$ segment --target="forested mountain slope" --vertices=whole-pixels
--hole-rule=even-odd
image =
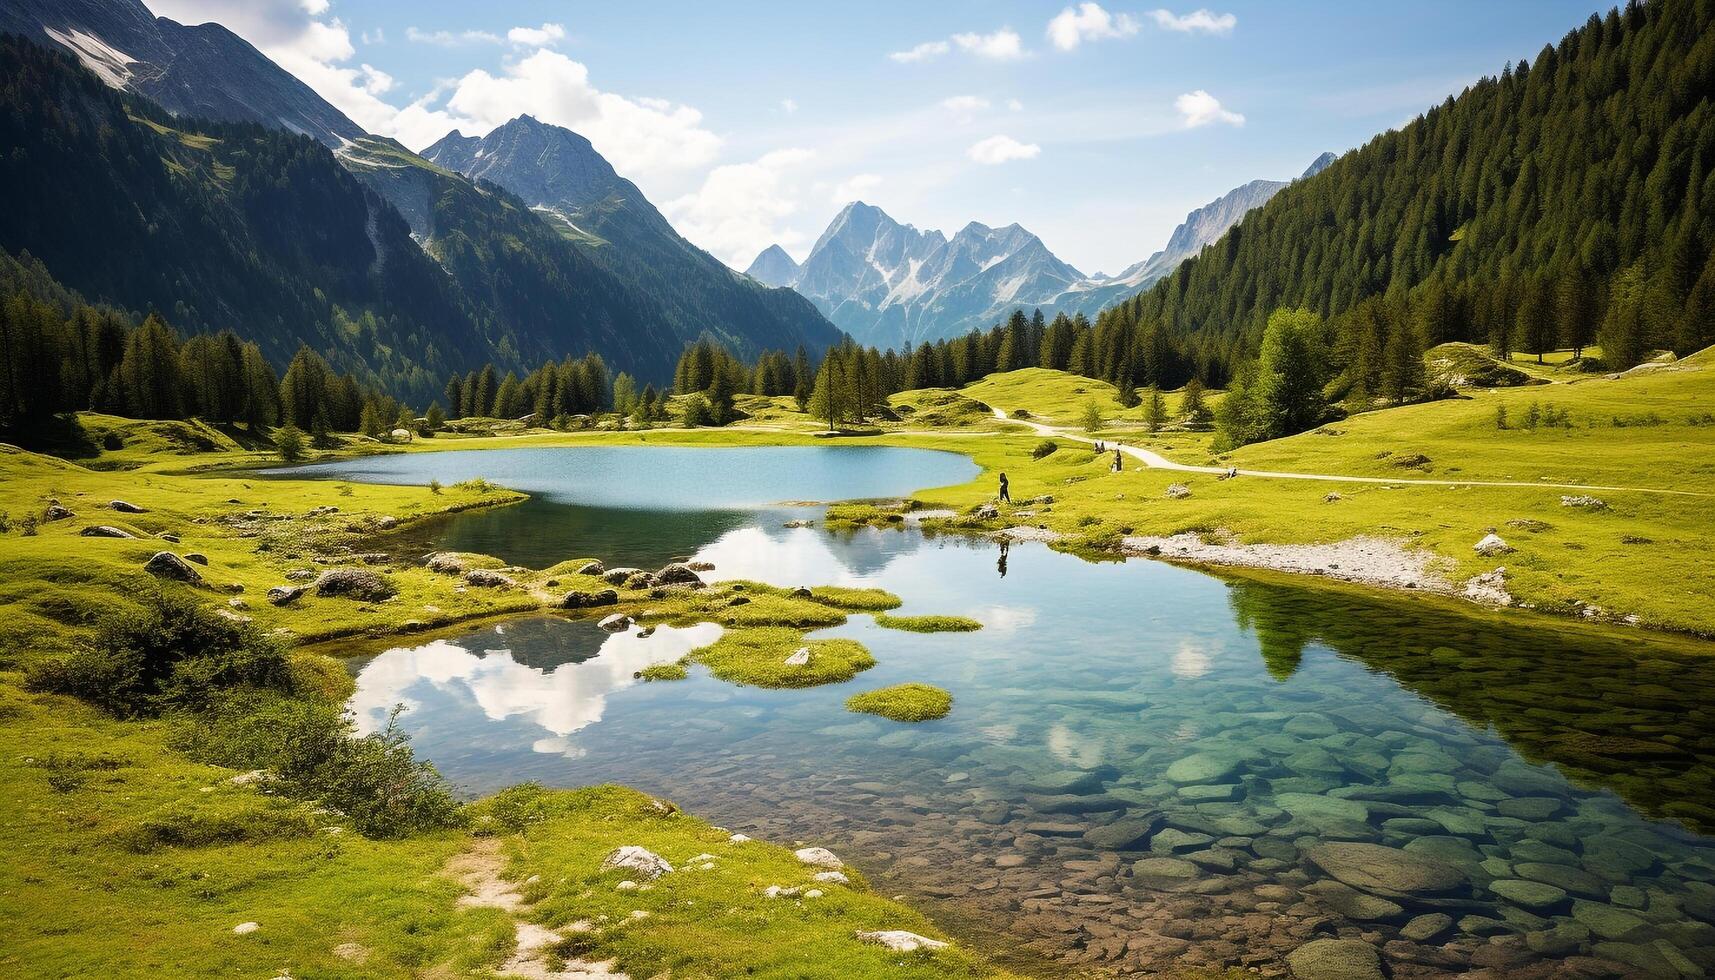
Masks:
[[[658,304],[662,318],[684,342],[706,334],[720,340],[741,356],[750,359],[766,349],[793,351],[800,343],[817,353],[839,340],[839,331],[807,300],[791,290],[770,288],[741,275],[683,238],[632,182],[619,174],[582,135],[523,115],[478,138],[452,132],[422,153],[429,162],[498,185],[536,209],[583,255],[624,282],[647,293]]]
[[[1150,328],[1160,327],[1183,347],[1183,358],[1222,373],[1253,350],[1271,309],[1302,306],[1336,320],[1377,322],[1385,332],[1410,323],[1424,345],[1465,338],[1525,351],[1601,336],[1604,359],[1624,367],[1655,346],[1691,351],[1715,342],[1715,105],[1715,4],[1705,0],[1658,0],[1597,16],[1534,56],[1472,86],[1398,131],[1383,133],[1312,178],[1294,183],[1153,289],[1108,313]]]

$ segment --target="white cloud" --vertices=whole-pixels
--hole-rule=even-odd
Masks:
[[[1217,35],[1227,35],[1236,27],[1237,17],[1231,13],[1217,14],[1206,8],[1182,15],[1176,15],[1167,9],[1156,9],[1150,13],[1160,28],[1186,33],[1199,32]]]
[[[808,149],[788,148],[771,152],[753,161],[714,167],[696,191],[666,202],[663,209],[680,233],[735,267],[741,267],[771,243],[789,248],[803,242],[803,236],[781,224],[799,209],[799,194],[792,180],[793,172],[815,155]]]
[[[361,73],[363,90],[374,96],[379,96],[393,88],[394,80],[389,74],[366,63],[360,65],[358,69]]]
[[[862,173],[853,176],[835,186],[830,198],[832,204],[841,205],[860,199],[884,182],[882,176],[871,173]]]
[[[1025,107],[1021,100],[1015,98],[1007,100],[1007,108],[1013,112],[1023,111]]]
[[[512,44],[524,47],[547,47],[564,39],[566,35],[564,27],[556,23],[544,23],[538,27],[514,27],[508,31],[507,38]]]
[[[1009,136],[1003,135],[996,135],[980,141],[970,146],[967,151],[969,158],[982,165],[996,165],[1015,160],[1033,159],[1040,154],[1041,146],[1021,142]]]
[[[956,47],[961,51],[980,57],[995,60],[1015,60],[1026,56],[1021,37],[1012,29],[1004,27],[991,33],[966,32],[952,35],[949,39],[924,42],[909,49],[890,53],[888,57],[895,62],[908,63],[925,61],[947,54]]]
[[[919,44],[907,50],[890,53],[889,58],[895,62],[906,63],[925,61],[947,53],[951,49],[948,41],[931,41]]]
[[[1095,2],[1084,2],[1075,7],[1066,7],[1048,23],[1046,33],[1052,44],[1061,51],[1071,51],[1085,41],[1128,37],[1137,34],[1140,24],[1129,14],[1111,14]]]
[[[968,114],[988,109],[991,104],[987,99],[978,96],[968,95],[958,95],[943,100],[940,104],[943,108],[956,113]]]
[[[1217,98],[1202,89],[1178,96],[1174,105],[1182,115],[1184,128],[1195,128],[1216,123],[1221,123],[1242,127],[1246,118],[1241,114],[1225,109]]]
[[[386,43],[384,29],[378,28],[372,33],[368,31],[361,32],[360,37],[362,43],[366,46],[381,45]]]
[[[552,49],[540,49],[515,62],[508,63],[499,76],[478,68],[454,82],[442,111],[434,112],[421,103],[422,117],[408,134],[402,121],[395,134],[410,147],[424,146],[455,126],[481,134],[525,112],[544,122],[571,128],[586,136],[620,171],[632,177],[693,169],[713,161],[721,139],[703,126],[701,113],[692,107],[652,98],[631,98],[600,90],[591,84],[584,65]]]
[[[780,107],[785,113],[790,114],[795,113],[799,107],[795,99],[789,98],[783,98],[780,102]]]
[[[996,60],[1009,60],[1021,58],[1025,55],[1020,36],[1009,28],[1003,28],[990,34],[970,33],[954,34],[951,39],[961,50],[986,58]]]
[[[470,44],[499,44],[503,39],[499,36],[488,31],[474,30],[457,31],[443,30],[426,31],[410,25],[405,31],[407,40],[416,43],[445,47],[454,47]]]

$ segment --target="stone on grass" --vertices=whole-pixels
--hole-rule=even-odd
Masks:
[[[97,525],[83,528],[80,532],[81,536],[90,537],[121,538],[128,539],[136,537],[129,532],[112,526]]]
[[[559,604],[564,608],[588,608],[618,604],[618,593],[612,589],[604,589],[592,592],[574,590],[567,592]]]
[[[856,931],[856,938],[860,941],[882,946],[892,952],[907,953],[922,950],[934,951],[947,948],[949,944],[943,941],[936,940],[903,930],[860,931]]]
[[[120,499],[115,499],[110,502],[110,506],[113,510],[125,513],[147,513],[147,509]]]
[[[838,870],[844,867],[843,862],[829,850],[821,847],[806,847],[794,851],[794,855],[801,863],[824,868]]]
[[[467,584],[475,587],[494,588],[509,588],[515,585],[514,581],[509,577],[495,571],[486,569],[473,569],[465,573],[464,580]]]
[[[1496,534],[1491,532],[1479,541],[1474,547],[1477,554],[1486,557],[1494,557],[1510,553],[1515,550]]]
[[[599,620],[598,627],[608,632],[618,632],[628,629],[632,623],[632,618],[624,614],[614,614]]]
[[[426,559],[425,566],[430,570],[441,574],[456,575],[462,574],[465,570],[464,560],[454,553],[433,553]]]
[[[664,585],[689,585],[693,587],[701,587],[705,584],[698,574],[684,563],[674,563],[665,566],[652,576],[656,583]]]
[[[155,553],[144,565],[144,570],[157,577],[169,580],[195,584],[201,582],[201,576],[191,565],[174,553],[165,551]]]
[[[1607,505],[1603,500],[1589,495],[1562,495],[1561,500],[1561,506],[1596,509],[1606,509]]]
[[[376,527],[382,530],[389,530],[398,526],[398,518],[387,515],[376,517],[375,521]]]
[[[1165,495],[1167,498],[1177,500],[1182,499],[1186,499],[1192,496],[1192,492],[1188,485],[1181,483],[1173,483],[1166,488]]]
[[[170,543],[179,543],[181,539],[179,535],[171,532],[162,532],[157,536],[161,539]]]
[[[377,602],[396,596],[396,590],[383,575],[366,569],[350,568],[325,570],[315,581],[313,587],[316,594],[321,597],[340,597],[367,602]]]
[[[292,603],[301,597],[306,590],[303,586],[290,585],[272,587],[267,591],[266,596],[268,602],[276,606],[282,606]]]
[[[209,563],[207,556],[201,553],[191,552],[183,555],[184,560],[200,565],[207,566]]]
[[[808,599],[813,597],[812,590],[807,587],[801,586],[793,588],[790,595],[795,598]]]
[[[749,842],[753,838],[741,833],[735,833],[730,835],[728,839],[730,843],[739,844]]]
[[[1286,957],[1293,976],[1299,980],[1384,980],[1379,955],[1373,946],[1360,940],[1342,939],[1320,939],[1301,945]]]
[[[56,503],[47,507],[43,517],[45,521],[50,522],[72,518],[76,515],[70,510],[61,505]]]
[[[808,665],[811,659],[812,651],[807,647],[800,647],[793,653],[784,660],[784,664],[790,666],[803,666]]]
[[[641,573],[642,569],[627,567],[622,567],[608,570],[601,574],[602,579],[611,585],[622,585],[633,576]]]
[[[583,565],[577,570],[577,574],[588,576],[602,576],[606,571],[604,564],[598,560],[592,560]]]
[[[850,885],[849,877],[841,871],[833,870],[829,870],[816,873],[813,877],[816,881],[825,883],[845,885]]]
[[[246,935],[255,932],[260,929],[259,923],[252,921],[248,921],[237,924],[233,928],[233,933],[237,935]]]
[[[603,861],[601,867],[603,871],[621,869],[635,872],[645,878],[653,880],[663,874],[673,872],[673,867],[662,857],[640,846],[627,845],[614,849]]]

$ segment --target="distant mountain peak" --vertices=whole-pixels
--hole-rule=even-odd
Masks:
[[[745,271],[747,275],[770,286],[776,287],[789,286],[796,279],[800,266],[779,244],[772,244],[760,253]]]
[[[1325,151],[1312,162],[1301,175],[1299,179],[1307,179],[1323,171],[1338,158],[1334,153]]]

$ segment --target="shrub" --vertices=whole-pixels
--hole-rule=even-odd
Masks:
[[[707,400],[700,395],[692,395],[685,399],[683,406],[683,425],[688,428],[712,426],[716,424],[714,413]]]
[[[151,716],[172,708],[200,709],[218,691],[242,687],[290,689],[292,685],[288,659],[280,646],[247,624],[227,620],[190,601],[158,594],[138,612],[114,615],[100,625],[92,641],[67,657],[39,662],[27,676],[28,689],[76,696],[121,717]]]
[[[305,437],[303,431],[289,423],[274,431],[274,442],[276,450],[282,460],[287,463],[294,463],[303,458],[305,451]]]
[[[176,742],[201,761],[243,769],[261,769],[273,772],[290,795],[315,799],[344,813],[365,837],[395,838],[426,830],[459,825],[463,816],[444,779],[431,764],[417,759],[397,721],[401,708],[395,708],[381,732],[357,736],[352,716],[333,703],[316,698],[292,698],[253,693],[228,698],[181,730]]]
[[[1504,430],[1508,428],[1508,413],[1504,404],[1497,404],[1495,410],[1495,425],[1498,430]]]
[[[1056,452],[1059,447],[1056,442],[1050,439],[1046,439],[1039,442],[1033,449],[1031,453],[1032,458],[1038,460],[1042,459]]]
[[[442,493],[443,487],[438,479],[431,479],[428,485],[428,488],[431,494],[438,495]]]

